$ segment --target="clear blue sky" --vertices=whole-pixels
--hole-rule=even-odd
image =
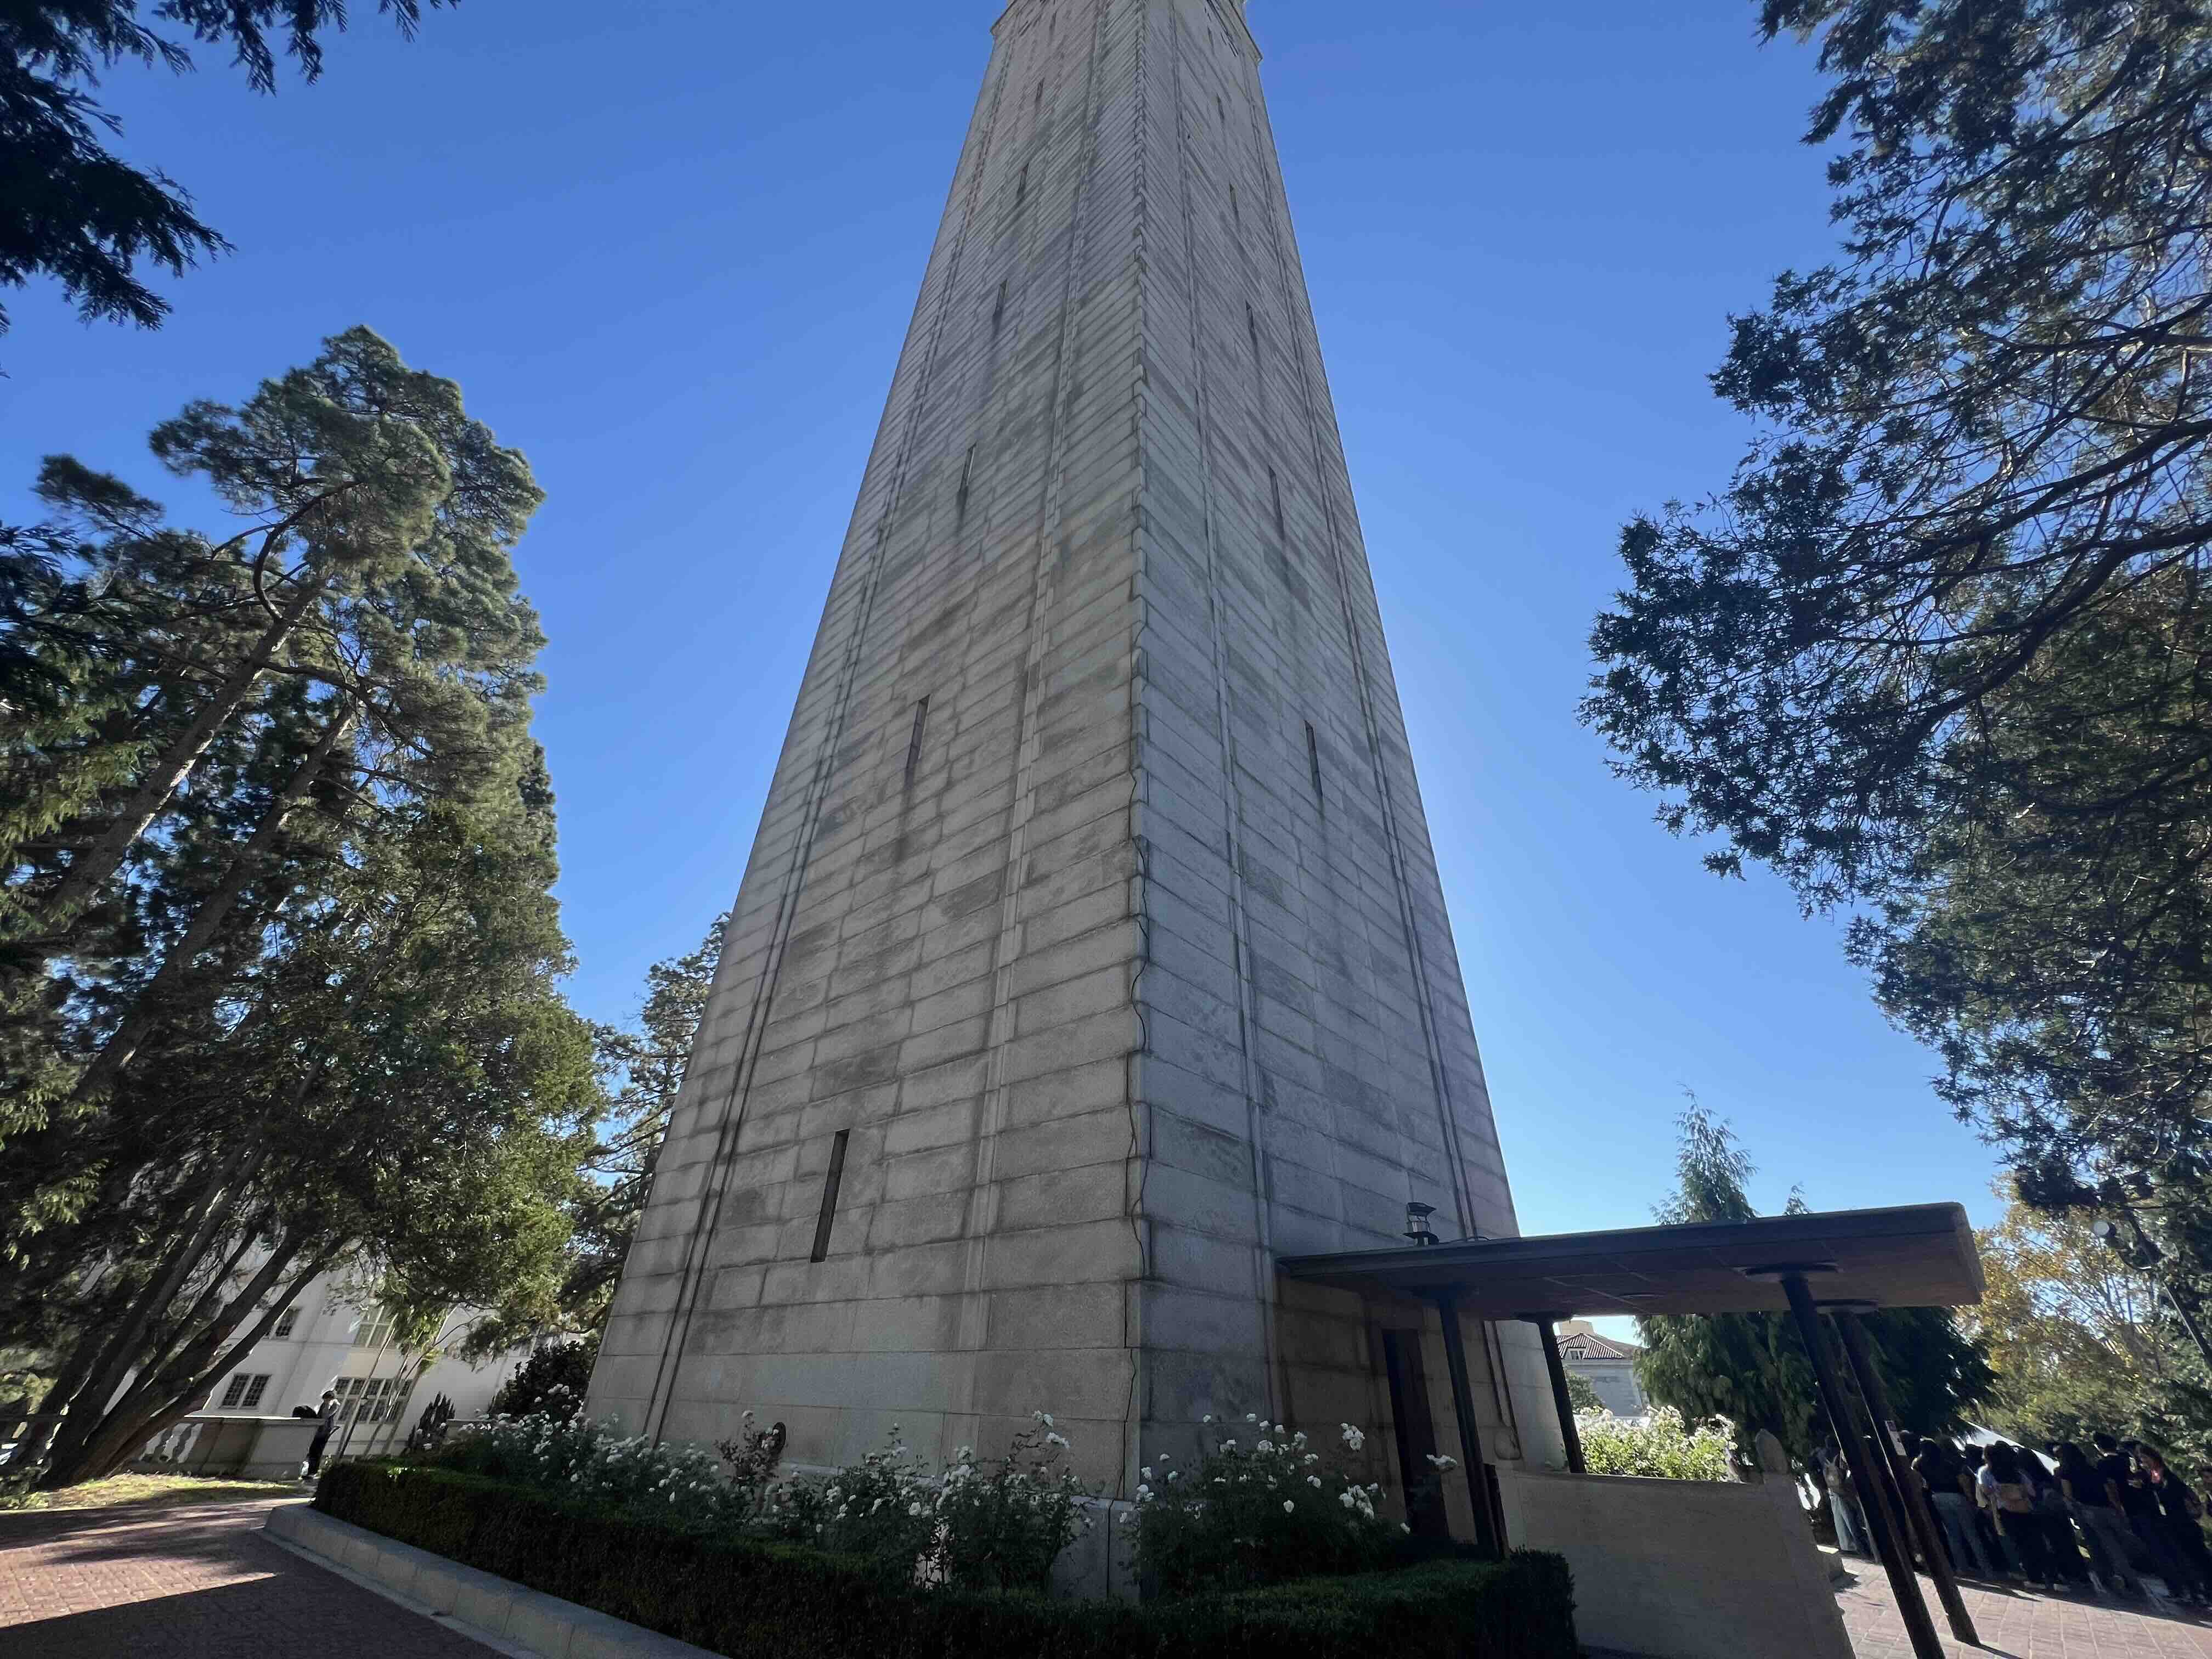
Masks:
[[[64,449],[183,501],[144,453],[143,432],[194,395],[235,398],[357,321],[465,387],[472,411],[528,454],[550,496],[518,558],[551,639],[538,721],[560,789],[564,915],[581,960],[572,994],[595,1017],[628,1014],[647,963],[690,946],[735,890],[987,52],[994,4],[851,0],[838,7],[469,0],[403,46],[363,0],[320,85],[258,99],[208,51],[192,78],[118,70],[106,88],[131,149],[174,174],[238,252],[169,288],[177,313],[159,333],[78,325],[50,289],[7,297],[16,322],[0,357],[0,519],[28,514],[22,490],[39,453]],[[1575,720],[1591,617],[1619,581],[1613,540],[1627,514],[1721,484],[1747,431],[1705,384],[1725,346],[1726,313],[1756,304],[1777,270],[1818,263],[1831,246],[1820,156],[1796,142],[1818,86],[1808,48],[1756,44],[1751,0],[1582,6],[1254,0],[1251,13],[1376,575],[1523,1225],[1530,1231],[1638,1224],[1668,1188],[1681,1086],[1733,1121],[1762,1170],[1753,1199],[1778,1209],[1796,1182],[1823,1208],[1960,1198],[1986,1219],[1990,1156],[1931,1096],[1932,1057],[1883,1024],[1826,921],[1806,921],[1772,879],[1723,884],[1660,829]]]

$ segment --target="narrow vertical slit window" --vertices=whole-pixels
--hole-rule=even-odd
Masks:
[[[904,769],[905,783],[910,787],[915,780],[922,748],[930,698],[924,696],[915,704],[908,750]]]
[[[1324,804],[1324,795],[1316,730],[1312,723],[1309,720],[1304,726],[1312,790],[1317,805]]]
[[[1271,466],[1268,470],[1273,523],[1279,536],[1286,534],[1284,503],[1279,476]]]
[[[975,450],[971,445],[966,454],[956,495],[956,526],[963,524],[968,513],[971,492],[972,472]]]
[[[1215,96],[1218,118],[1221,125],[1225,129],[1226,125],[1225,106],[1220,95],[1218,93]]]
[[[994,338],[1002,328],[1008,299],[1009,280],[1002,280],[998,288],[992,319],[992,331]]]
[[[1232,211],[1232,217],[1236,224],[1241,228],[1241,207],[1240,199],[1236,187],[1232,182],[1229,186],[1229,193]]]
[[[1041,116],[1045,91],[1044,82],[1041,80],[1036,88],[1033,100],[1033,116]]]
[[[836,1209],[846,1156],[850,1130],[840,1130],[834,1137],[812,1248],[810,1259],[816,1263],[824,1261],[828,1254]]]
[[[1255,371],[1260,367],[1261,357],[1261,340],[1256,320],[1256,314],[1253,307],[1248,303],[1246,307],[1249,339]]]
[[[1019,210],[1025,203],[1029,183],[1030,169],[1026,163],[1019,172],[1015,205]]]

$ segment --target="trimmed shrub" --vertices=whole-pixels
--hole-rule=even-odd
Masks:
[[[597,1338],[584,1340],[556,1342],[539,1347],[528,1357],[492,1397],[488,1413],[494,1417],[518,1418],[543,1415],[565,1421],[577,1418],[583,1409],[598,1348]]]
[[[802,1546],[700,1535],[586,1512],[544,1495],[449,1470],[350,1462],[327,1470],[313,1502],[325,1513],[461,1563],[738,1659],[965,1659],[977,1652],[1008,1659],[1370,1659],[1380,1644],[1455,1659],[1575,1659],[1571,1579],[1559,1557],[1522,1552],[1504,1562],[1443,1561],[1391,1572],[1306,1581],[1141,1606],[912,1587],[863,1562]]]
[[[1719,1420],[1690,1426],[1674,1408],[1655,1407],[1648,1422],[1639,1424],[1617,1419],[1607,1413],[1577,1415],[1588,1474],[1719,1482],[1735,1480],[1729,1426]]]

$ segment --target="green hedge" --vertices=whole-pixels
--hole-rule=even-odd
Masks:
[[[505,1578],[738,1659],[964,1659],[976,1654],[1044,1659],[1372,1659],[1379,1652],[1416,1652],[1442,1659],[1576,1659],[1570,1576],[1561,1558],[1524,1551],[1503,1562],[1440,1561],[1408,1569],[1142,1605],[911,1589],[886,1582],[863,1564],[805,1547],[690,1535],[629,1520],[586,1514],[539,1493],[449,1470],[343,1462],[325,1470],[313,1504],[326,1514]]]

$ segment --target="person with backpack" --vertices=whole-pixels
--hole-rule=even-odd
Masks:
[[[1930,1504],[1956,1571],[1993,1579],[2002,1577],[2002,1567],[1991,1557],[1973,1524],[1973,1504],[1965,1468],[1949,1446],[1931,1438],[1921,1438],[1911,1467],[1928,1490]]]
[[[1821,1449],[1819,1458],[1840,1553],[1869,1558],[1872,1553],[1865,1517],[1859,1508],[1855,1486],[1839,1448],[1832,1443]]]
[[[1988,1447],[1985,1462],[1976,1480],[1982,1507],[1990,1513],[2019,1571],[2031,1589],[2045,1589],[2056,1574],[2049,1560],[2042,1516],[2037,1511],[2033,1490],[2020,1464],[2017,1450],[2008,1443],[1997,1442]]]

